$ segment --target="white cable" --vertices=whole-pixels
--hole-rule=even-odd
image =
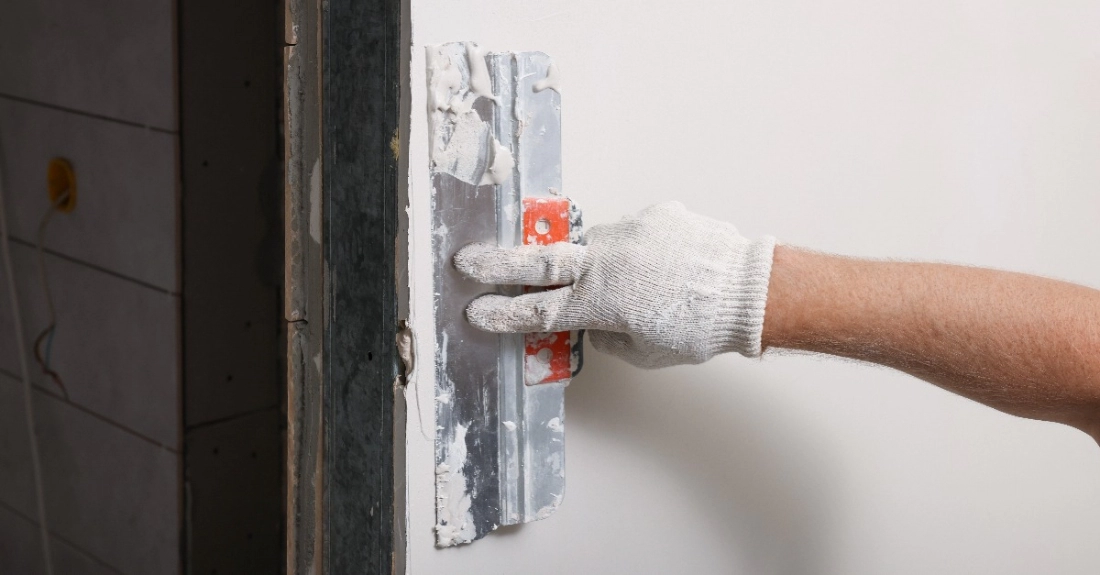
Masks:
[[[46,575],[53,575],[52,556],[45,507],[45,502],[41,468],[32,402],[32,386],[23,331],[21,312],[13,272],[5,202],[3,188],[3,174],[0,170],[0,252],[2,252],[5,275],[8,283],[9,300],[12,308],[13,321],[23,382],[25,418],[28,430],[35,487],[38,521]]]

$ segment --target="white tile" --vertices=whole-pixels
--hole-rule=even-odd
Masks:
[[[0,92],[141,124],[172,130],[176,127],[175,3],[171,0],[117,0],[110,2],[90,2],[86,0],[56,0],[49,2],[18,1],[6,3],[0,27]]]
[[[44,571],[37,523],[0,505],[0,573],[7,573],[24,575],[43,575]],[[61,575],[120,575],[118,571],[52,535],[51,540],[51,554],[54,573]]]
[[[41,391],[36,391],[34,402],[45,489],[47,515],[51,532],[124,573],[177,573],[179,565],[181,475],[179,456]],[[27,517],[35,517],[33,491],[21,493],[0,490],[0,501]],[[0,468],[0,486],[9,483],[3,476],[12,473],[24,473],[31,463],[25,461],[14,468]],[[19,382],[5,375],[0,375],[0,388],[18,387]],[[6,424],[0,424],[0,431],[7,433]]]
[[[9,225],[14,236],[34,243],[40,223],[50,204],[46,189],[46,172],[49,159],[62,156],[72,162],[77,180],[77,207],[73,212],[54,215],[45,233],[45,246],[62,254],[171,291],[178,291],[178,249],[177,136],[26,103],[0,98],[0,169],[3,173]]]
[[[33,502],[34,487],[24,406],[24,400],[21,383],[0,375],[0,501],[9,502]],[[33,506],[19,508],[27,511],[33,511]],[[17,572],[0,569],[0,573]]]
[[[178,447],[180,438],[179,298],[64,259],[46,255],[46,265],[57,314],[57,328],[52,347],[51,366],[62,378],[73,402],[167,446]],[[38,333],[48,325],[47,305],[39,279],[35,249],[13,243],[14,270],[23,314],[25,339],[29,348]],[[0,368],[12,374],[20,373],[5,280],[0,286]],[[55,384],[31,362],[33,378],[44,387],[56,389]]]
[[[25,518],[7,508],[0,506],[0,573],[38,575],[42,573],[42,555],[40,548],[37,526]]]

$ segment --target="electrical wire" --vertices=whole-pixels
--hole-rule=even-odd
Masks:
[[[45,571],[45,575],[54,575],[48,525],[45,510],[45,501],[38,441],[34,419],[31,378],[27,357],[26,343],[24,339],[22,317],[13,272],[7,216],[3,185],[3,174],[0,170],[0,253],[8,286],[9,301],[12,308],[12,316],[23,383],[25,419],[29,438],[34,480],[38,521]]]
[[[47,275],[44,251],[45,232],[52,216],[68,198],[70,194],[69,190],[65,190],[50,205],[43,217],[38,228],[36,248],[40,280],[42,289],[48,305],[49,321],[47,326],[36,338],[33,345],[34,357],[45,375],[49,376],[59,388],[65,399],[70,399],[67,390],[59,374],[50,368],[50,361],[53,341],[57,326],[56,311]],[[45,342],[45,351],[41,349]]]

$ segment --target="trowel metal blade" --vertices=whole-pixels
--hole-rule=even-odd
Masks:
[[[435,270],[436,366],[436,463],[437,545],[443,547],[475,541],[500,526],[547,518],[561,504],[565,485],[564,448],[564,390],[569,380],[525,386],[523,366],[525,348],[524,335],[495,335],[477,330],[465,319],[465,309],[473,299],[486,293],[519,294],[516,287],[483,285],[464,279],[452,266],[454,252],[472,242],[489,242],[508,247],[522,244],[522,198],[558,196],[561,192],[560,98],[549,57],[541,53],[501,53],[484,56],[473,43],[455,43],[427,47],[432,166],[433,248]]]

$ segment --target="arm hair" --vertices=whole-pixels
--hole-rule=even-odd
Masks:
[[[1100,291],[1078,285],[1023,274],[944,264],[857,260],[780,246],[776,248],[763,331],[763,347],[817,352],[875,363],[894,368],[976,401],[1014,415],[1063,423],[1085,431],[1100,442]]]

